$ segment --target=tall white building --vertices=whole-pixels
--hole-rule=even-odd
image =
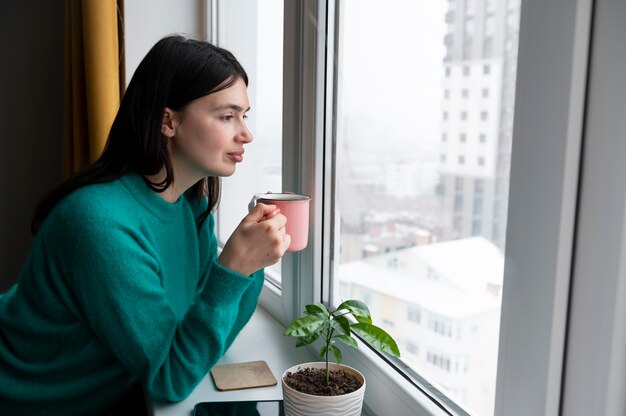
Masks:
[[[443,87],[444,101],[442,112],[439,167],[440,177],[438,191],[443,200],[447,220],[443,239],[482,235],[503,249],[505,242],[505,235],[515,83],[519,13],[519,0],[449,0],[445,19],[448,27],[444,41],[447,51],[444,61],[445,78]]]
[[[339,265],[341,279],[339,291],[342,299],[360,299],[370,306],[375,324],[384,328],[398,341],[404,361],[467,408],[479,415],[492,414],[494,405],[501,292],[504,259],[499,248],[480,236],[440,243],[414,247]]]

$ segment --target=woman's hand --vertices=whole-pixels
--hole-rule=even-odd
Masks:
[[[249,275],[262,268],[269,266],[278,262],[290,244],[291,238],[285,230],[286,219],[275,206],[258,203],[255,207],[240,223],[226,243],[217,261],[223,266],[244,275]]]

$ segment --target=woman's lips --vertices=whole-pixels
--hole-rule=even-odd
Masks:
[[[231,152],[227,154],[229,158],[238,163],[242,162],[243,160],[243,155],[244,151],[242,150],[243,151]]]

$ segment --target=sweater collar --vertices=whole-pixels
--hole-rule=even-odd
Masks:
[[[181,195],[176,202],[170,202],[164,199],[148,185],[142,176],[134,172],[130,172],[120,179],[124,185],[128,188],[133,197],[153,214],[163,221],[169,222],[173,220],[175,213],[179,212],[181,206],[182,206],[184,197]]]

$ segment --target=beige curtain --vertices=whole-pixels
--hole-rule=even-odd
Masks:
[[[123,54],[123,0],[65,0],[65,52],[64,141],[64,176],[69,176],[97,159],[103,150],[113,120],[118,109],[125,84]]]

